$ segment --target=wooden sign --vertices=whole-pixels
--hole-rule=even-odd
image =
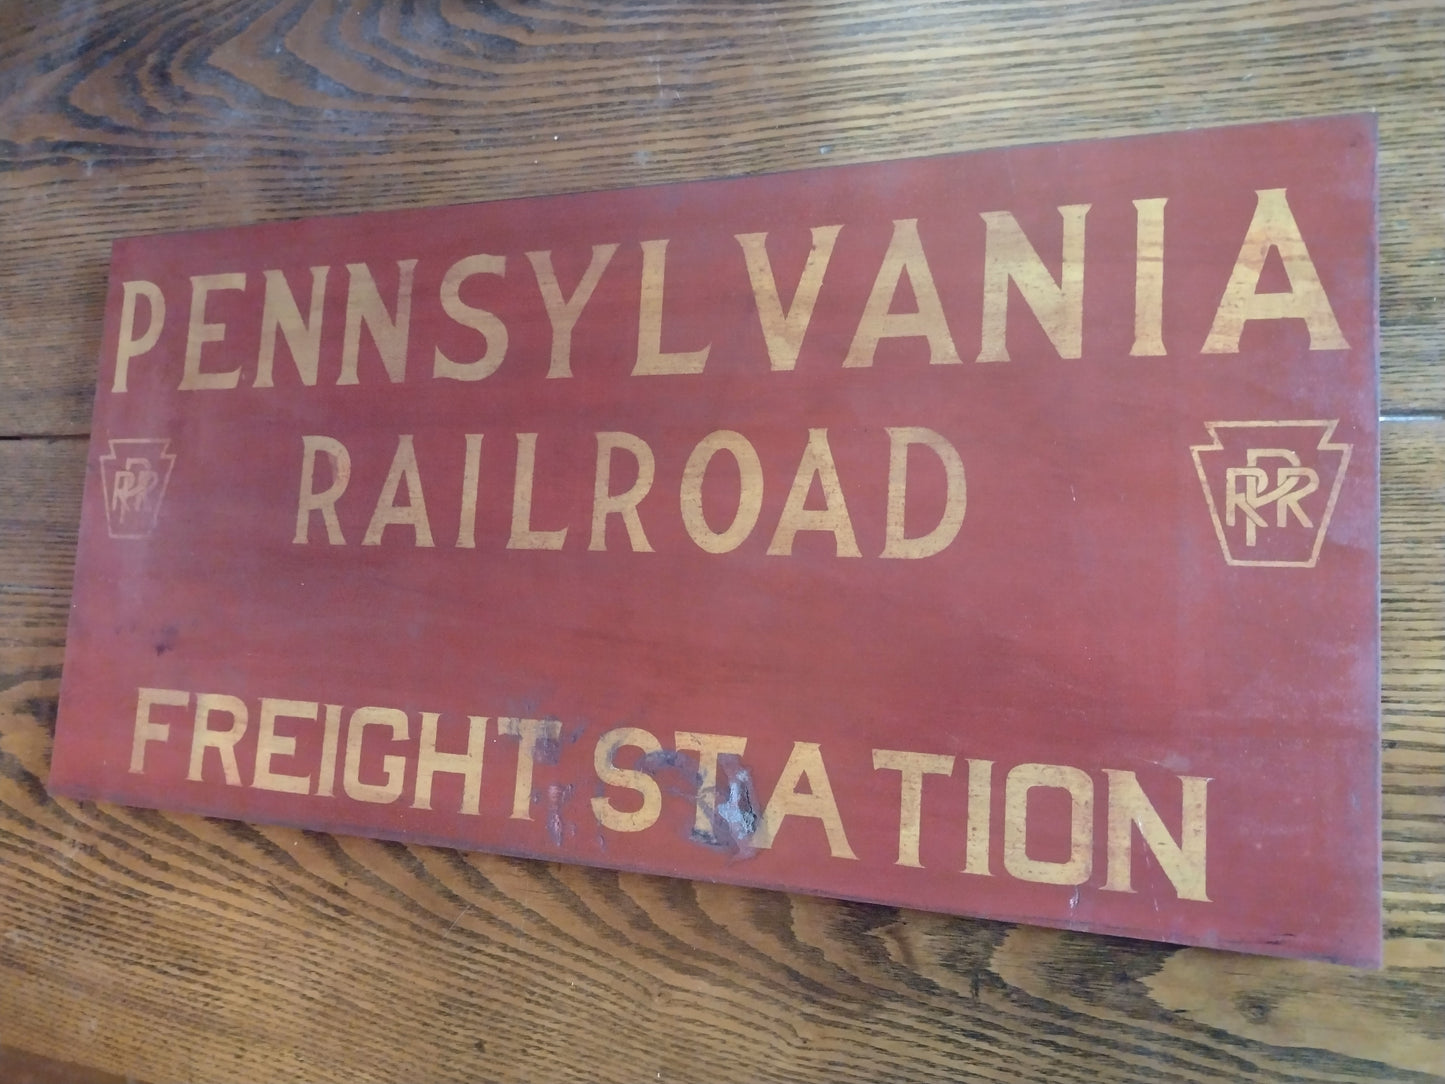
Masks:
[[[1370,963],[1379,960],[1378,469],[1373,118],[1355,116],[864,165],[713,182],[394,212],[119,241],[115,246],[51,786],[66,795],[1274,954]]]

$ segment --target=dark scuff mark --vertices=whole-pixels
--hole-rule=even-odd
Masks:
[[[553,724],[557,731],[558,736],[553,736],[544,729],[538,736],[535,742],[533,752],[534,763],[543,765],[554,766],[560,762],[562,744],[561,731],[561,722],[554,717],[548,717],[543,720],[544,724]]]
[[[718,819],[728,826],[736,840],[743,842],[751,838],[756,829],[758,815],[753,797],[751,776],[748,770],[739,764],[733,772],[724,772],[720,763],[720,776],[727,778],[728,800],[717,808]]]
[[[708,811],[711,833],[693,831],[693,841],[730,853],[738,858],[749,858],[757,852],[749,843],[757,827],[759,814],[753,793],[753,785],[749,771],[735,755],[722,755],[718,762],[718,794],[726,794],[726,798]],[[717,796],[704,796],[705,809],[708,801],[716,802]]]
[[[160,630],[154,645],[154,649],[157,656],[161,656],[174,649],[179,638],[179,629],[174,625],[166,625]]]
[[[570,798],[575,788],[571,785],[550,784],[547,789],[547,804],[546,827],[549,836],[555,846],[562,846],[564,839],[575,834],[575,827],[565,822],[563,816],[563,807]]]
[[[648,753],[639,759],[637,767],[656,777],[659,772],[670,769],[682,773],[685,779],[689,780],[694,788],[700,783],[700,771],[696,759],[684,751],[662,749],[657,751]]]

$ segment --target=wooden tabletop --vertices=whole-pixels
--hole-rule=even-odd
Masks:
[[[1437,0],[1103,3],[694,2],[221,0],[0,3],[0,1073],[11,1079],[186,1081],[923,1080],[961,1081],[1445,1080],[1445,168],[1445,9]],[[1361,110],[1379,112],[1383,463],[1384,971],[1291,962],[49,798],[46,792],[110,243],[120,236],[356,211],[577,191],[1009,145]]]

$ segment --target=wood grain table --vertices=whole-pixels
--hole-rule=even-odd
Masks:
[[[1437,0],[992,3],[800,0],[773,3],[397,0],[0,0],[0,1049],[0,1073],[11,1079],[187,1081],[1285,1081],[1445,1079],[1445,80],[1445,8]],[[1381,148],[1385,970],[1380,972],[1259,958],[61,800],[45,792],[63,650],[109,245],[118,236],[341,212],[464,202],[1353,110],[1378,111]]]

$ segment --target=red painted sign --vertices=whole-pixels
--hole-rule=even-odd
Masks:
[[[116,242],[51,787],[61,794],[1259,952],[1370,963],[1379,959],[1378,504],[1374,121],[1356,116],[823,169],[782,175],[256,226]]]

